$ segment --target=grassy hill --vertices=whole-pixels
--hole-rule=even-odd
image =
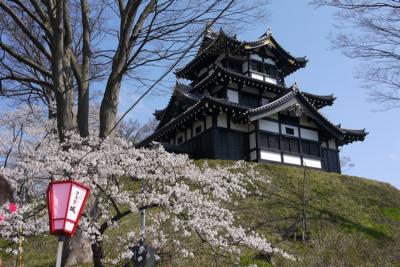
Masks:
[[[302,259],[302,262],[292,262],[273,256],[258,255],[250,251],[244,251],[240,257],[241,265],[274,266],[400,266],[400,191],[388,184],[361,178],[279,165],[258,164],[259,171],[270,178],[270,183],[259,182],[261,194],[256,194],[230,206],[239,215],[241,224],[265,234],[274,245]],[[56,249],[56,237],[43,236],[29,239],[25,247],[25,266],[53,266]],[[231,266],[212,254],[210,249],[194,241],[192,245],[205,252],[194,259],[177,260],[173,261],[164,260],[160,266],[214,266],[216,262],[221,266]],[[121,224],[121,228],[111,234],[116,237],[138,223],[137,218],[126,218]],[[106,245],[106,251],[112,251],[117,241],[111,238]],[[12,266],[12,258],[0,253],[7,266]],[[8,242],[0,241],[0,247],[4,248],[8,246]],[[211,165],[216,163],[229,164],[229,162],[211,161]],[[301,240],[304,229],[305,241]]]

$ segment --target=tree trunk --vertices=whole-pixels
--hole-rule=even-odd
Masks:
[[[91,60],[90,39],[91,34],[89,16],[89,5],[87,0],[81,0],[82,30],[83,28],[82,49],[83,54],[82,57],[82,64],[80,76],[78,80],[78,88],[79,92],[78,103],[78,124],[80,135],[83,137],[87,137],[89,134],[89,89],[90,67]]]
[[[108,136],[115,125],[119,98],[119,94],[120,90],[122,76],[118,74],[114,74],[109,78],[101,105],[100,110],[100,137],[104,138],[104,137]]]
[[[89,82],[87,81],[83,81],[79,89],[78,104],[78,111],[77,116],[78,126],[81,137],[87,137],[89,134]]]
[[[63,1],[57,1],[55,9],[55,17],[52,22],[52,26],[54,34],[54,39],[52,45],[52,75],[57,107],[57,127],[60,140],[63,141],[65,137],[65,131],[76,130],[76,125],[73,109],[73,101],[74,101],[72,88],[66,88],[64,75],[66,70],[66,65],[69,61],[68,56],[65,52],[64,37],[65,32],[64,29],[64,5]]]
[[[104,267],[104,262],[103,264],[102,260],[104,257],[104,252],[102,244],[102,241],[99,241],[94,244],[92,244],[93,257],[93,261],[94,267]]]
[[[49,120],[56,119],[57,117],[57,105],[55,97],[53,88],[47,88],[46,91],[47,91],[47,95],[45,95],[46,102],[48,110],[48,118]]]
[[[82,234],[81,230],[78,228],[75,235],[68,245],[64,252],[65,253],[63,261],[63,266],[74,266],[87,263],[92,263],[94,258],[93,247],[89,238],[85,238]],[[98,216],[98,204],[97,197],[93,196],[90,196],[86,204],[85,212],[85,216],[89,217],[90,220]],[[99,255],[95,256],[98,257]]]
[[[72,131],[76,130],[76,123],[75,116],[73,108],[73,95],[72,90],[68,90],[65,92],[56,92],[57,112],[57,125],[59,137],[62,142],[65,138],[65,131]]]
[[[82,231],[78,229],[74,237],[70,239],[64,252],[65,254],[63,257],[63,266],[67,267],[68,266],[74,266],[87,263],[92,263],[93,255],[90,240],[87,238],[83,238]]]
[[[51,100],[53,101],[49,102],[48,107],[48,118],[49,120],[56,119],[57,117],[57,105],[55,100]]]

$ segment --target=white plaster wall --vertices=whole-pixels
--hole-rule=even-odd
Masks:
[[[285,163],[293,164],[297,165],[301,165],[301,161],[300,157],[291,155],[284,154],[283,157],[284,164]]]
[[[260,75],[255,73],[251,73],[251,78],[259,80],[264,81],[263,75]]]
[[[217,124],[220,128],[221,127],[227,128],[227,114],[224,112],[220,113],[219,113],[217,117]]]
[[[272,83],[273,84],[277,84],[277,80],[273,78],[266,76],[264,76],[265,82]]]
[[[238,91],[228,89],[227,91],[227,95],[228,99],[230,102],[239,103],[239,100]]]
[[[207,116],[206,119],[206,129],[208,129],[212,127],[212,117],[211,116]]]
[[[315,141],[319,141],[318,131],[302,128],[300,128],[301,138]]]
[[[293,126],[285,124],[281,124],[281,130],[282,134],[290,136],[298,137],[299,136],[298,127]],[[290,128],[294,130],[294,135],[292,135],[286,134],[286,128]]]
[[[256,146],[256,135],[255,133],[251,133],[250,135],[249,133],[249,143],[250,149],[255,148]]]
[[[186,130],[187,134],[187,140],[190,140],[191,138],[191,129],[190,128]]]
[[[320,169],[322,168],[321,161],[319,160],[307,158],[303,157],[303,165],[307,167],[319,168]]]
[[[270,132],[279,133],[279,123],[265,120],[260,119],[262,120],[259,120],[259,128],[262,130],[268,131]]]
[[[261,149],[260,154],[261,159],[266,160],[278,162],[281,162],[281,154],[279,153],[271,152],[262,150]]]
[[[329,147],[329,149],[336,149],[337,148],[336,145],[335,139],[331,139],[328,141]]]

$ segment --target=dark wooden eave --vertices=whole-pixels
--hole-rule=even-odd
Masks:
[[[242,116],[250,108],[234,103],[230,102],[226,100],[212,97],[208,95],[205,95],[195,104],[190,107],[184,112],[159,128],[151,135],[137,145],[137,147],[142,147],[147,145],[153,141],[162,141],[163,137],[168,136],[176,131],[176,129],[185,128],[184,125],[188,123],[190,124],[198,117],[204,116],[205,113],[210,113],[222,111],[232,113],[234,118],[238,118]]]
[[[178,83],[176,83],[171,97],[167,106],[163,111],[158,113],[159,123],[156,129],[160,128],[171,120],[173,115],[177,108],[189,107],[195,104],[201,97],[201,95],[197,95],[193,93],[190,93],[192,87]]]
[[[255,79],[245,75],[229,70],[225,68],[218,62],[214,67],[204,79],[193,85],[193,91],[203,91],[207,89],[211,88],[217,84],[221,84],[225,83],[229,81],[235,82],[252,87],[279,94],[285,94],[292,89],[279,84],[275,84]],[[325,106],[331,106],[336,98],[332,95],[322,96],[304,92],[304,95],[315,108],[319,109]]]
[[[166,108],[159,110],[154,110],[156,111],[152,114],[155,116],[156,120],[160,121],[160,120],[165,112]]]
[[[342,145],[349,144],[356,141],[364,141],[366,136],[369,134],[369,133],[364,130],[366,129],[356,130],[346,129],[339,127],[344,134],[344,138],[343,140],[339,140],[339,144],[337,145]]]
[[[199,50],[192,60],[187,63],[183,68],[176,70],[175,74],[179,78],[183,78],[194,81],[197,77],[196,71],[201,69],[202,67],[214,62],[215,59],[220,55],[228,51],[227,47],[231,51],[236,51],[235,55],[236,54],[245,55],[246,51],[245,51],[241,42],[232,37],[227,36],[222,30],[220,33],[214,33],[214,35],[207,35],[204,37]]]
[[[315,108],[319,109],[326,106],[332,106],[336,98],[333,94],[329,95],[317,95],[306,92],[302,92],[303,96],[307,98],[307,99]]]
[[[195,71],[201,68],[201,66],[208,65],[210,60],[210,56],[214,57],[227,51],[227,47],[231,51],[235,51],[235,54],[240,55],[245,55],[248,50],[253,50],[262,47],[267,47],[277,57],[283,75],[286,76],[305,66],[308,61],[305,57],[294,57],[279,44],[271,34],[265,34],[255,41],[240,41],[236,39],[236,36],[228,36],[222,30],[218,33],[209,33],[204,37],[199,50],[193,59],[182,68],[175,72],[178,78],[183,78],[195,81],[196,77]]]

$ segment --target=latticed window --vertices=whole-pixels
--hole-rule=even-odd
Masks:
[[[275,149],[280,149],[279,137],[278,135],[266,134],[260,134],[260,145],[261,147],[265,147]]]
[[[313,142],[302,141],[302,150],[303,154],[309,155],[317,157],[320,157],[319,143]]]
[[[296,153],[299,153],[299,144],[297,139],[290,138],[284,137],[282,137],[282,150],[284,151]]]

